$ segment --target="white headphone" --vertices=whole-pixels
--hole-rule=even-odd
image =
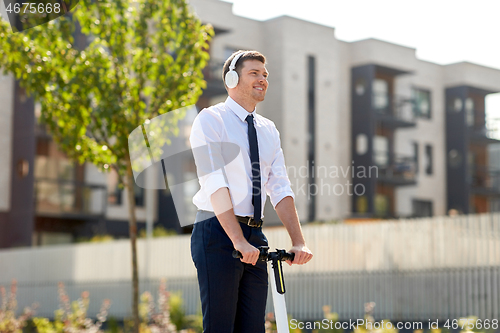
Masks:
[[[239,79],[238,73],[234,70],[236,66],[236,64],[239,58],[245,54],[246,52],[243,51],[239,53],[233,58],[229,67],[229,71],[226,73],[225,78],[225,83],[228,88],[234,88],[237,86]]]

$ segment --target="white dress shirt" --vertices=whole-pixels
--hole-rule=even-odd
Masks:
[[[250,154],[248,136],[248,124],[245,119],[250,113],[234,101],[232,98],[228,97],[225,102],[201,110],[195,119],[191,130],[190,141],[196,163],[199,181],[201,188],[194,196],[193,202],[199,210],[214,211],[209,197],[220,188],[228,187],[231,198],[235,215],[244,216],[253,216],[252,193],[252,180]],[[274,207],[284,198],[288,196],[294,197],[287,174],[278,131],[274,123],[268,119],[257,114],[255,109],[252,113],[257,134],[260,164],[262,189],[261,193],[262,211],[262,217],[266,200],[266,192],[270,197],[271,202]]]

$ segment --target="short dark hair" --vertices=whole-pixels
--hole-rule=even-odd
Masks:
[[[266,59],[264,55],[259,52],[254,50],[248,51],[239,50],[235,52],[226,60],[224,64],[222,74],[222,78],[227,91],[228,88],[225,84],[225,74],[229,71],[229,67],[233,59],[238,53],[245,52],[245,54],[240,57],[237,61],[235,66],[235,70],[240,76],[241,72],[242,64],[247,60],[257,60],[266,65]]]

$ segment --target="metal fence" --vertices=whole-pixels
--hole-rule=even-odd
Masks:
[[[409,320],[448,319],[471,315],[492,319],[500,319],[500,214],[491,214],[432,218],[351,224],[331,224],[307,225],[302,228],[309,247],[315,255],[311,262],[302,266],[284,267],[287,289],[287,305],[290,314],[299,319],[317,319],[322,317],[322,305],[329,305],[343,320],[363,317],[363,304],[368,301],[376,301],[375,317],[396,320]],[[13,278],[17,279],[19,288],[18,301],[21,308],[35,301],[40,303],[38,315],[51,317],[58,306],[57,282],[64,281],[69,296],[75,300],[83,290],[90,291],[90,315],[96,314],[103,299],[112,299],[110,314],[118,318],[129,316],[131,300],[130,265],[130,247],[127,240],[96,244],[81,244],[0,251],[0,284],[8,285]],[[141,284],[141,291],[150,291],[154,296],[161,278],[166,277],[169,290],[182,290],[187,313],[197,313],[200,308],[195,269],[190,258],[190,236],[179,236],[138,242]],[[271,248],[288,248],[291,244],[284,228],[270,228],[265,230]],[[272,301],[268,299],[268,311],[272,310]]]
[[[480,268],[457,268],[422,270],[380,271],[362,272],[358,271],[348,272],[333,272],[314,274],[305,274],[286,276],[287,290],[287,309],[296,318],[321,318],[323,305],[329,305],[333,311],[338,312],[340,320],[363,318],[364,302],[373,301],[377,304],[374,315],[378,319],[388,319],[400,321],[420,321],[452,319],[470,315],[474,315],[484,319],[498,319],[500,314],[500,267],[484,267]]]

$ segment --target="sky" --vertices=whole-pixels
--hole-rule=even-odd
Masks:
[[[369,38],[375,38],[405,46],[416,48],[416,58],[440,64],[446,64],[467,61],[494,68],[500,69],[500,0],[421,0],[417,1],[401,0],[308,0],[304,1],[290,0],[224,0],[233,4],[233,14],[259,20],[264,20],[283,15],[291,16],[335,28],[335,35],[337,39],[349,42]],[[500,118],[500,94],[488,95],[486,108],[489,117]]]

